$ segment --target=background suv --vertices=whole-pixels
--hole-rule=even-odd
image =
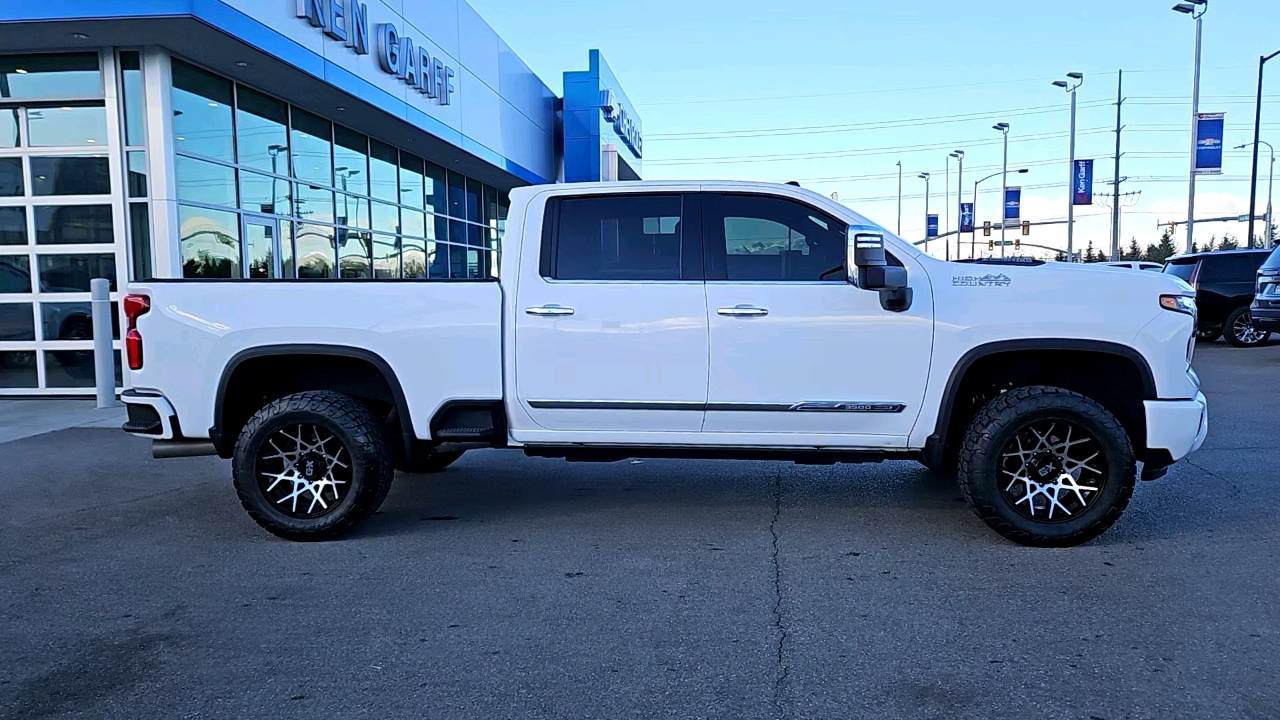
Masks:
[[[1238,347],[1252,347],[1264,344],[1270,336],[1270,330],[1260,329],[1252,323],[1249,306],[1253,303],[1259,269],[1273,251],[1263,249],[1218,251],[1181,255],[1169,259],[1164,271],[1183,279],[1195,288],[1198,311],[1197,333],[1201,339],[1212,340],[1221,335],[1231,344]]]
[[[1280,246],[1277,246],[1258,271],[1255,299],[1250,309],[1252,324],[1262,332],[1280,332]]]

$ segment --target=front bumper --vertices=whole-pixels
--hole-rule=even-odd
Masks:
[[[1161,456],[1168,464],[1178,461],[1201,447],[1207,435],[1208,429],[1207,401],[1203,393],[1199,392],[1193,400],[1144,400],[1147,435],[1147,451],[1149,457]]]

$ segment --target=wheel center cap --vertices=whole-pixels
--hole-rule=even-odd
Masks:
[[[309,453],[300,458],[298,462],[298,469],[301,475],[308,481],[313,482],[320,478],[324,477],[328,472],[328,463],[323,457],[318,455]]]
[[[1045,453],[1039,453],[1032,458],[1029,464],[1029,473],[1030,479],[1034,482],[1046,483],[1052,481],[1060,471],[1061,466],[1057,457],[1051,454]]]

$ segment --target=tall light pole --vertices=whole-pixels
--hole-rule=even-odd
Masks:
[[[1007,172],[1003,171],[999,173],[994,173],[978,180],[974,182],[973,198],[975,227],[977,222],[977,209],[978,187],[983,182],[994,177],[1007,174]],[[1026,168],[1016,169],[1015,174],[1024,174],[1030,171]],[[971,260],[975,255],[974,244],[971,240]],[[1003,217],[1003,198],[1001,204],[1001,221],[1002,227],[1004,222]],[[975,228],[975,236],[976,234],[976,226]]]
[[[1067,72],[1068,81],[1061,80],[1053,82],[1054,86],[1064,89],[1070,96],[1070,129],[1069,152],[1069,181],[1067,197],[1068,201],[1067,247],[1068,262],[1072,262],[1073,253],[1074,210],[1075,202],[1074,194],[1075,184],[1076,109],[1077,111],[1076,91],[1083,83],[1083,74],[1078,72]]]
[[[1196,21],[1191,118],[1191,144],[1186,242],[1186,252],[1190,253],[1193,241],[1196,170],[1196,154],[1198,135],[1198,114],[1201,56],[1202,17],[1207,11],[1208,0],[1189,0],[1189,2],[1179,3],[1172,8],[1174,11],[1192,16]]]
[[[902,164],[899,160],[897,163],[898,171],[898,187],[897,210],[897,235],[901,238],[902,199],[903,175]]]
[[[1258,145],[1260,141],[1260,130],[1261,110],[1263,91],[1263,73],[1266,62],[1280,54],[1280,50],[1269,55],[1260,57],[1259,64],[1253,145],[1248,236],[1249,247],[1252,247],[1252,243],[1254,223],[1256,190],[1258,175]],[[1270,201],[1270,188],[1269,190],[1269,207],[1267,215],[1267,234],[1269,239],[1271,222]],[[1274,168],[1274,149],[1272,155],[1272,164]]]
[[[926,172],[922,172],[917,176],[921,179],[925,180],[926,187],[925,202],[925,248],[926,254],[928,249],[928,221],[929,211],[930,189],[930,173]]]
[[[949,155],[958,159],[957,205],[955,206],[957,222],[957,259],[959,259],[960,253],[960,242],[961,216],[959,212],[959,206],[962,200],[963,176],[963,162],[965,154],[963,150],[955,150]],[[947,260],[949,260],[949,240],[948,242]],[[947,213],[952,212],[950,206]]]
[[[1249,234],[1249,246],[1252,247],[1253,227],[1253,219],[1256,209],[1254,197],[1256,193],[1257,155],[1257,144],[1267,145],[1270,151],[1270,168],[1268,184],[1268,199],[1265,217],[1266,228],[1264,232],[1263,247],[1268,247],[1271,243],[1271,228],[1274,221],[1272,205],[1275,158],[1275,149],[1269,142],[1259,140],[1254,143],[1254,175],[1251,190]],[[1235,149],[1243,149],[1249,145],[1239,145]]]
[[[1010,128],[1009,124],[1005,122],[1000,122],[993,126],[993,129],[1001,132],[1003,136],[1003,154],[1002,177],[1001,218],[1001,257],[1005,256],[1006,229],[1005,224],[1007,193],[1008,143],[1008,135]]]

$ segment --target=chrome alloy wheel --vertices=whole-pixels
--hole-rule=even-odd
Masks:
[[[349,493],[352,476],[350,454],[337,437],[325,428],[309,423],[287,425],[275,432],[262,447],[255,464],[258,485],[264,496],[281,512],[293,518],[309,519],[319,517],[333,510]]]
[[[1247,313],[1243,313],[1236,318],[1232,328],[1232,332],[1238,340],[1245,344],[1252,345],[1262,342],[1268,334],[1256,328],[1251,322],[1251,316]]]
[[[1020,514],[1038,522],[1058,522],[1070,520],[1088,508],[1101,495],[1107,471],[1106,460],[1098,440],[1077,424],[1063,420],[1043,420],[1030,423],[1019,430],[1001,451],[999,463],[1003,499]]]

